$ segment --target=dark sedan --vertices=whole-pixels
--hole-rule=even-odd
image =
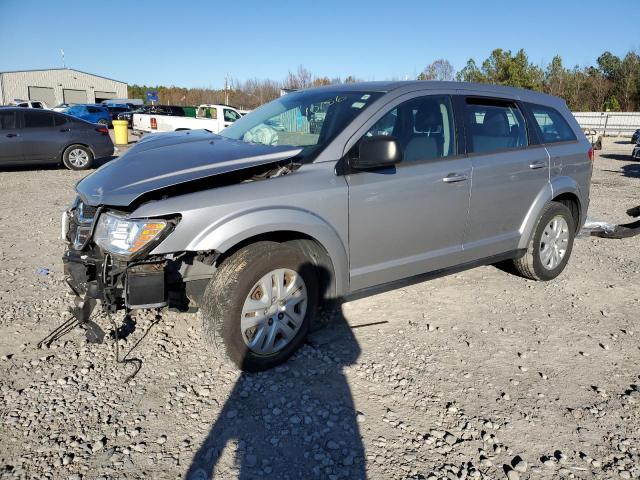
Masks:
[[[15,165],[32,165],[50,163],[61,163],[71,170],[82,170],[90,168],[96,158],[112,156],[114,149],[107,126],[94,124],[59,112],[22,108],[1,107],[0,112],[0,166]]]

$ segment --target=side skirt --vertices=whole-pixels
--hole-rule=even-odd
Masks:
[[[446,268],[424,273],[382,284],[354,291],[347,294],[342,299],[348,301],[360,299],[369,296],[394,290],[426,281],[482,266],[494,264],[503,261],[521,257],[526,253],[526,249],[517,249],[503,253]]]

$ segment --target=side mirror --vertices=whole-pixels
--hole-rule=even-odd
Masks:
[[[349,164],[353,169],[364,170],[394,166],[402,161],[403,157],[402,150],[397,139],[391,136],[383,135],[382,136],[364,137],[359,144],[359,153],[358,158],[354,158],[350,160]]]

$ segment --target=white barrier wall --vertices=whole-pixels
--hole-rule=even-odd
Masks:
[[[603,134],[607,135],[630,136],[636,129],[640,129],[640,112],[572,112],[582,129],[593,129]]]

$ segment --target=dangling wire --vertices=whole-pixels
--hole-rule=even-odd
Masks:
[[[135,366],[135,370],[123,382],[127,383],[133,379],[138,374],[142,367],[143,362],[142,359],[136,358],[127,358],[138,346],[146,337],[153,327],[163,319],[158,308],[154,319],[141,337],[124,356],[123,358],[120,358],[120,353],[118,329],[112,315],[108,315],[111,324],[113,329],[113,334],[115,342],[115,350],[116,362],[120,364],[126,364],[133,363]],[[130,319],[130,311],[127,310],[123,319],[124,324],[129,316]]]

